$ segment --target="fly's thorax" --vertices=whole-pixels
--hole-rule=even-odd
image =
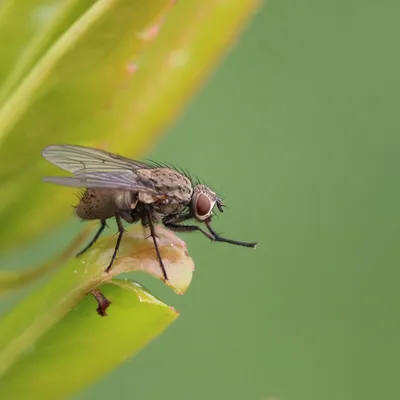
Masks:
[[[212,210],[218,199],[217,194],[205,185],[199,184],[194,187],[192,196],[190,204],[190,208],[193,215],[198,221],[203,221],[209,218],[212,214]]]
[[[152,203],[164,195],[176,202],[183,204],[188,204],[192,196],[193,190],[191,182],[187,177],[172,169],[168,168],[151,168],[147,169],[140,169],[135,172],[141,179],[152,182],[154,193],[152,194],[141,194],[142,201],[149,204]]]

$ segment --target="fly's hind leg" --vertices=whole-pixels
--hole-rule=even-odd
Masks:
[[[115,216],[119,232],[115,248],[114,247],[114,252],[110,262],[106,270],[106,272],[109,272],[117,255],[118,250],[124,233],[125,232],[121,219],[121,217],[117,214]]]
[[[88,250],[98,239],[105,228],[106,226],[106,220],[101,220],[101,225],[100,227],[93,238],[86,247],[77,254],[76,257],[78,257],[80,256]]]

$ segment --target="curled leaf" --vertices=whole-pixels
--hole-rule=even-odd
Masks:
[[[162,271],[157,257],[152,239],[148,237],[150,233],[142,228],[137,228],[125,232],[117,257],[111,269],[108,273],[104,271],[111,259],[114,250],[115,242],[115,238],[106,238],[100,241],[86,254],[80,258],[83,267],[80,273],[86,276],[88,270],[97,269],[99,274],[98,279],[103,282],[121,273],[141,270],[157,278],[163,280]],[[185,243],[178,237],[171,232],[161,227],[157,227],[157,240],[160,253],[164,263],[168,278],[166,284],[179,294],[183,294],[187,289],[191,281],[194,269],[194,265],[192,259],[188,256]]]

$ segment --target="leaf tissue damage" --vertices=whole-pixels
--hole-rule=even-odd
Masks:
[[[80,266],[73,271],[81,276],[83,280],[87,280],[87,275],[92,276],[89,280],[85,290],[92,293],[98,302],[98,314],[105,315],[108,306],[113,300],[105,297],[97,287],[101,284],[110,281],[119,274],[128,272],[143,271],[163,281],[163,274],[159,264],[153,243],[149,235],[148,229],[138,227],[125,232],[120,244],[118,256],[115,260],[112,269],[107,272],[105,267],[114,251],[115,241],[113,237],[106,237],[98,241],[96,245],[82,257],[77,260],[81,260]],[[192,259],[188,254],[185,243],[173,233],[161,227],[157,227],[156,231],[159,250],[169,280],[164,282],[178,294],[184,294],[191,281],[195,267]],[[93,293],[93,289],[98,291]]]

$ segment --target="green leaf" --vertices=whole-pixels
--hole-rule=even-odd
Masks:
[[[94,381],[134,354],[165,329],[177,316],[177,312],[156,299],[136,283],[125,280],[112,279],[116,274],[141,269],[157,276],[162,276],[157,270],[154,249],[151,240],[145,239],[140,229],[125,235],[118,257],[110,274],[103,272],[115,244],[115,237],[105,238],[82,259],[73,259],[59,271],[39,290],[29,295],[0,322],[0,398],[7,398],[37,398],[44,399],[63,398]],[[170,280],[170,286],[179,293],[184,292],[190,282],[193,270],[193,264],[182,241],[163,229],[158,229],[160,247]],[[95,300],[85,294],[99,285],[111,303],[107,317],[97,316]]]
[[[71,256],[75,256],[84,246],[83,243],[93,231],[92,226],[87,225],[85,229],[66,247],[64,251],[53,259],[48,260],[41,264],[27,269],[21,270],[9,269],[11,270],[4,269],[0,270],[0,296],[5,295],[14,290],[16,290],[43,276],[50,271],[58,267],[68,260]]]
[[[23,2],[10,0],[3,2],[0,12],[0,37],[8,37],[8,45],[0,47],[0,76],[2,84],[0,90],[0,104],[4,103],[12,91],[35,64],[44,54],[55,40],[81,15],[93,4],[96,0],[69,0],[61,2],[56,0],[32,1],[28,0]]]
[[[150,2],[135,0],[103,0],[83,2],[81,6],[72,0],[65,3],[64,8],[57,8],[43,26],[43,31],[34,31],[33,39],[28,40],[29,32],[23,29],[23,38],[15,45],[20,50],[23,43],[27,46],[18,59],[19,52],[7,57],[8,68],[13,68],[9,61],[13,59],[19,68],[4,81],[0,107],[0,173],[2,202],[0,208],[2,227],[7,230],[0,245],[2,249],[7,249],[37,236],[66,219],[70,214],[70,206],[75,201],[70,190],[40,183],[42,175],[61,173],[40,158],[40,150],[50,143],[64,142],[90,145],[136,157],[141,156],[161,130],[175,118],[190,96],[206,77],[260,3],[255,0],[221,1],[201,0],[175,3],[170,0],[154,0]],[[0,34],[6,19],[5,5],[0,18]]]
[[[121,97],[128,101],[138,94],[126,92],[126,84],[132,77],[130,62],[151,42],[142,38],[142,33],[161,18],[171,6],[171,0],[155,0],[151,2],[120,0],[100,0],[94,2],[86,11],[72,7],[60,10],[49,26],[44,24],[49,36],[38,33],[43,39],[29,42],[20,57],[16,77],[11,71],[0,91],[3,101],[0,105],[0,158],[2,167],[0,173],[1,186],[0,193],[6,196],[0,210],[1,217],[9,229],[2,244],[4,249],[19,241],[33,237],[69,214],[68,207],[62,212],[54,204],[66,205],[62,192],[55,193],[54,188],[41,182],[41,178],[49,167],[41,157],[40,152],[43,147],[53,142],[67,142],[71,143],[96,141],[95,145],[101,145],[102,140],[113,133],[113,126],[122,116],[118,103]],[[135,138],[128,136],[130,129],[128,124],[123,143],[129,141],[131,149],[143,139],[141,133]],[[22,208],[29,216],[29,220],[14,219]],[[45,201],[54,205],[47,209],[41,206]],[[148,144],[152,140],[148,134],[145,139]],[[29,192],[29,202],[24,198]],[[78,18],[71,23],[72,16]],[[50,45],[49,38],[54,40]]]
[[[174,321],[178,314],[173,309],[160,302],[139,286],[131,282],[124,282],[124,286],[106,284],[102,286],[103,292],[114,301],[106,318],[99,317],[94,310],[93,300],[89,297],[85,298],[68,314],[33,344],[29,346],[26,352],[0,380],[0,398],[60,399],[68,396],[96,380],[136,353]]]

